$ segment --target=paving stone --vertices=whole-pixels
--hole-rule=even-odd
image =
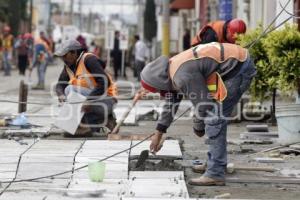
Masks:
[[[161,149],[155,156],[151,154],[149,154],[149,158],[155,158],[157,159],[166,158],[181,159],[182,157],[182,153],[179,144],[177,140],[165,140]],[[138,146],[132,149],[130,157],[133,159],[137,158],[143,150],[145,150],[149,149],[149,148],[151,141],[146,141],[144,142]],[[133,145],[137,143],[139,141],[135,141],[134,140]]]

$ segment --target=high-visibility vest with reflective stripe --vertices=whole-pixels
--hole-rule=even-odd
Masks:
[[[172,81],[175,75],[179,68],[183,66],[184,63],[191,60],[195,60],[207,57],[214,59],[217,62],[221,64],[231,58],[234,58],[242,62],[246,61],[248,54],[248,50],[241,47],[237,45],[226,43],[223,44],[215,42],[214,43],[204,44],[199,45],[195,47],[189,49],[175,56],[170,59],[169,74]],[[227,90],[223,81],[220,75],[216,72],[214,72],[206,79],[206,84],[211,96],[218,101],[221,102],[226,98],[227,94]],[[173,81],[174,88],[176,88],[176,86]]]
[[[85,88],[94,89],[97,85],[97,83],[95,79],[92,74],[88,71],[84,63],[85,59],[88,55],[92,55],[95,56],[94,54],[90,53],[84,53],[81,57],[77,66],[77,68],[75,74],[73,72],[68,66],[66,66],[66,70],[70,79],[69,82],[69,84],[76,86],[85,87]],[[108,78],[110,82],[110,85],[107,90],[107,95],[110,96],[115,97],[118,95],[117,90],[116,84],[114,82],[111,77],[107,72],[106,75]]]
[[[214,30],[217,36],[218,41],[214,41],[222,43],[226,42],[225,36],[224,33],[224,29],[225,21],[214,21],[209,23],[202,28],[200,30],[197,34],[192,40],[191,45],[193,46],[199,44],[202,40],[201,35],[206,32],[208,28],[210,28]]]

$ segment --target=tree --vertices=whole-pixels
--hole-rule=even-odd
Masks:
[[[1,21],[10,25],[13,34],[16,35],[19,33],[19,28],[21,21],[25,21],[27,18],[26,8],[27,6],[27,0],[0,0],[0,19]]]
[[[271,67],[267,54],[266,50],[263,45],[265,37],[257,41],[257,38],[263,33],[263,28],[260,24],[256,29],[249,31],[245,34],[239,35],[237,43],[242,46],[246,46],[252,42],[255,41],[257,42],[249,50],[251,57],[255,64],[257,70],[257,74],[255,78],[252,82],[250,89],[250,93],[251,93],[253,98],[261,101],[270,97],[270,93],[276,88],[276,83],[275,79],[278,75],[278,71],[274,70],[272,65]]]
[[[156,8],[154,0],[147,0],[144,14],[144,36],[147,41],[151,43],[153,38],[156,36],[157,29],[156,12]]]
[[[7,22],[8,20],[8,12],[9,14],[8,9],[8,3],[10,3],[6,0],[0,0],[0,21],[3,22]]]
[[[253,47],[249,49],[252,58],[256,66],[257,71],[257,75],[251,85],[250,92],[253,97],[262,101],[268,98],[272,95],[272,123],[275,123],[275,107],[276,89],[280,89],[281,93],[289,94],[294,93],[296,89],[298,92],[298,99],[300,95],[300,67],[299,69],[300,61],[300,33],[297,29],[296,25],[285,24],[285,28],[274,31],[257,41]],[[244,35],[239,36],[238,42],[241,46],[245,46],[260,36],[263,30],[261,25],[253,31],[248,32]]]
[[[300,85],[299,86],[300,70],[300,33],[298,30],[296,25],[286,24],[284,28],[270,33],[268,37],[264,41],[264,47],[266,51],[271,64],[278,73],[278,76],[276,81],[277,85],[276,85],[282,92],[287,93],[292,93],[296,90],[299,91]]]

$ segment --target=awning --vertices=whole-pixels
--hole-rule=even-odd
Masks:
[[[170,6],[171,9],[194,9],[195,7],[195,0],[176,0],[172,2]]]

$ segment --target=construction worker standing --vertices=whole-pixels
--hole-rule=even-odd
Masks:
[[[204,175],[199,178],[191,179],[189,183],[195,185],[201,185],[205,186],[212,185],[225,185],[225,170],[227,163],[226,136],[227,132],[227,117],[229,117],[234,107],[238,102],[241,96],[248,88],[252,79],[256,75],[256,70],[247,50],[237,45],[226,43],[215,43],[202,44],[187,50],[169,59],[163,56],[148,64],[141,73],[141,84],[143,88],[151,92],[158,92],[167,99],[156,127],[156,131],[152,139],[150,150],[154,152],[159,151],[159,143],[163,135],[171,124],[183,95],[193,103],[194,109],[193,130],[195,134],[201,137],[205,134],[208,138],[206,142],[209,146],[207,167]]]
[[[40,35],[34,41],[34,53],[33,58],[32,65],[29,69],[31,74],[32,69],[37,66],[38,82],[36,86],[31,89],[35,89],[42,90],[45,88],[45,77],[47,66],[52,55],[52,53],[49,41],[47,39],[44,32],[40,32]]]
[[[60,102],[64,102],[70,92],[75,92],[87,97],[87,100],[93,100],[93,103],[85,103],[82,108],[85,113],[81,124],[75,134],[78,135],[90,135],[94,132],[98,132],[102,123],[111,131],[112,131],[116,124],[116,120],[113,114],[113,109],[118,100],[116,99],[117,93],[117,89],[110,75],[105,72],[98,57],[91,53],[87,53],[85,48],[76,40],[67,40],[59,47],[55,53],[55,55],[61,58],[65,65],[59,77],[56,87],[56,92]]]
[[[12,55],[13,49],[14,39],[13,35],[10,32],[11,30],[9,26],[5,26],[3,29],[3,35],[1,38],[2,56],[4,71],[4,75],[6,76],[10,76],[11,68]]]
[[[246,32],[246,25],[244,21],[239,19],[231,19],[233,20],[225,21],[216,21],[209,23],[202,28],[200,30],[197,34],[192,40],[191,45],[195,46],[199,44],[204,44],[212,42],[229,43],[235,43],[236,38],[238,34],[242,34]]]

